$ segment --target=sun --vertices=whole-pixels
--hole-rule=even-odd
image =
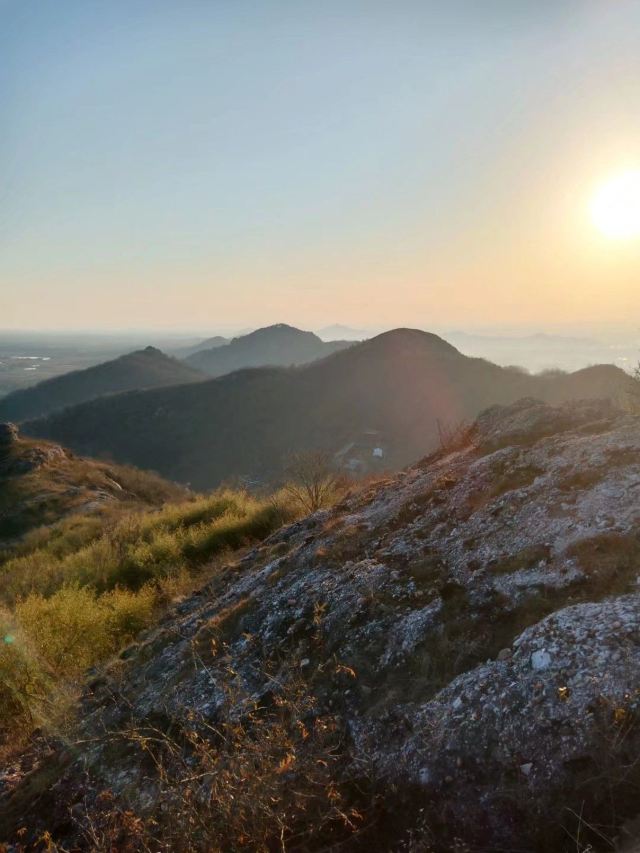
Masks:
[[[614,239],[629,239],[640,236],[640,170],[633,170],[624,172],[612,178],[601,186],[595,193],[590,204],[591,217],[596,227],[607,237]]]

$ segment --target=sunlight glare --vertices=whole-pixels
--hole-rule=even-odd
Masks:
[[[590,209],[593,222],[600,232],[607,237],[614,239],[629,239],[640,235],[640,170],[623,172],[605,183],[596,191],[591,202]]]

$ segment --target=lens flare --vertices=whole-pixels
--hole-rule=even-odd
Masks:
[[[614,239],[628,239],[640,236],[640,170],[625,172],[609,180],[597,190],[592,200],[590,207],[593,222],[600,232],[607,237]]]

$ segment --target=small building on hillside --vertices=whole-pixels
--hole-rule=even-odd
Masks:
[[[368,429],[360,433],[334,454],[336,466],[354,475],[365,475],[381,469],[387,456],[386,443],[380,431]]]

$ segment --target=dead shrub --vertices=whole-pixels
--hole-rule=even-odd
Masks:
[[[291,454],[285,468],[286,481],[283,487],[285,493],[307,513],[312,513],[335,502],[344,492],[346,488],[346,482],[343,476],[334,470],[330,453],[323,451],[317,450]]]

